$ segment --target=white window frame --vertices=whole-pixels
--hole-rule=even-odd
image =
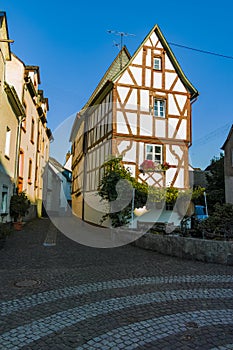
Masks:
[[[160,57],[154,57],[153,64],[153,68],[156,70],[161,70],[162,68],[161,69],[162,65],[162,62]]]
[[[145,159],[147,160],[151,160],[155,163],[162,164],[163,160],[163,150],[162,145],[156,144],[146,144],[145,147]],[[148,147],[152,147],[152,151],[148,151]],[[159,148],[159,152],[158,150]]]
[[[153,111],[154,109],[154,116],[157,117],[165,118],[166,116],[166,101],[163,99],[154,98]]]
[[[10,157],[10,153],[11,137],[11,130],[7,125],[6,132],[5,146],[5,150],[4,152],[5,156],[9,158]]]

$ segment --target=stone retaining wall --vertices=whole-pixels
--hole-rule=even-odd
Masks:
[[[136,245],[138,247],[155,251],[164,254],[182,258],[220,264],[233,265],[233,241],[220,241],[208,240],[192,238],[181,237],[173,235],[168,235],[166,236],[157,234],[147,233],[132,244]]]

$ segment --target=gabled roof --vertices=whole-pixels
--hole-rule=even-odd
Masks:
[[[233,134],[233,123],[231,127],[231,128],[227,137],[226,140],[221,148],[223,150],[224,150],[226,145],[231,138]]]
[[[102,78],[94,91],[85,105],[82,109],[82,111],[92,105],[92,103],[95,99],[98,94],[106,84],[108,82],[112,81],[113,77],[119,72],[122,71],[122,67],[124,68],[129,61],[131,56],[129,52],[125,46],[124,46],[107,70]]]
[[[195,87],[194,87],[185,75],[178,62],[168,43],[162,33],[158,25],[156,24],[145,38],[141,44],[135,52],[125,67],[114,77],[113,81],[115,82],[122,74],[125,71],[135,58],[142,47],[152,34],[154,32],[155,32],[165,50],[177,73],[180,79],[191,95],[191,99],[192,99],[196,98],[199,94]]]

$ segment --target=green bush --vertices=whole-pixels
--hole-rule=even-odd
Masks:
[[[212,238],[216,238],[216,239],[220,238],[229,237],[232,235],[232,239],[233,237],[233,205],[229,204],[221,204],[217,203],[214,207],[213,213],[205,220],[199,223],[198,228],[200,230],[205,234],[208,235],[212,235]]]

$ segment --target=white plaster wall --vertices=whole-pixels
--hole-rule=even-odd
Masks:
[[[177,76],[177,74],[176,73],[166,72],[165,75],[165,89],[169,90],[171,87],[174,81]]]
[[[145,69],[145,85],[146,87],[150,87],[151,85],[151,70],[149,69]]]
[[[125,108],[126,108],[133,109],[131,108],[136,109],[137,107],[137,89],[133,89],[130,96],[128,100]]]
[[[180,188],[184,188],[184,169],[179,169],[179,173],[176,180],[174,184],[174,187]]]
[[[184,139],[184,141],[187,137],[187,121],[183,119],[181,122],[178,133],[177,132],[177,137],[175,138],[180,139]]]
[[[154,31],[150,37],[153,44],[153,46],[155,46],[158,40],[158,38],[156,34],[155,33]]]
[[[153,87],[155,88],[162,89],[162,73],[158,72],[153,72],[154,77],[153,82]]]
[[[180,114],[174,100],[174,98],[172,94],[168,94],[168,114],[175,115],[179,116]]]
[[[141,110],[148,111],[149,111],[149,91],[147,90],[141,90],[140,93],[140,100]]]
[[[23,89],[24,83],[24,64],[13,55],[10,57],[12,57],[11,61],[6,61],[6,81],[9,85],[13,85],[15,89],[20,100],[21,102],[22,100]]]
[[[117,111],[116,116],[116,127],[117,133],[129,134],[129,133],[124,117],[123,113],[121,111]]]
[[[171,165],[178,165],[178,161],[176,157],[174,156],[170,150],[168,144],[166,147],[166,161]],[[173,169],[169,169],[170,172]]]
[[[174,70],[174,68],[170,60],[167,55],[166,53],[165,55],[165,69],[170,70]]]
[[[169,157],[169,153],[168,152],[171,152],[171,157],[173,157],[173,164],[177,165],[178,163],[178,161],[176,155],[177,155],[180,160],[183,156],[183,151],[181,147],[177,145],[172,145],[169,149],[169,146],[167,146],[167,153],[167,157]],[[170,149],[171,148],[171,151]]]
[[[146,66],[151,67],[151,50],[148,49],[147,51],[146,58]]]
[[[140,115],[140,135],[147,136],[152,136],[152,120],[153,120],[151,115]]]
[[[130,147],[130,148],[124,155],[123,160],[127,162],[135,162],[136,156],[136,142],[124,141],[117,147],[122,155],[122,152],[126,150],[129,145]]]
[[[137,85],[141,86],[142,84],[142,69],[137,67],[132,67],[131,65],[130,69],[133,75],[135,80],[136,80]]]
[[[183,95],[177,95],[179,94],[175,95],[178,103],[181,110],[183,110],[186,102],[187,101],[187,97]]]
[[[128,72],[127,73],[127,69],[123,74],[118,81],[118,83],[123,84],[125,84],[134,85],[134,84]]]
[[[157,119],[155,121],[155,135],[156,137],[160,137],[162,138],[166,137],[166,120],[162,119],[161,120]]]
[[[127,114],[127,118],[132,132],[134,134],[132,135],[137,135],[137,116],[136,112],[134,113],[133,113],[128,112]]]
[[[187,91],[180,79],[179,78],[176,84],[175,83],[174,91],[184,92],[188,92]]]
[[[118,86],[117,89],[121,102],[124,103],[126,97],[129,91],[129,88],[120,86]]]
[[[132,63],[133,64],[143,65],[142,64],[142,49],[141,49],[133,60]]]
[[[143,163],[144,159],[144,144],[145,143],[141,142],[139,144],[139,165]]]
[[[174,133],[178,122],[180,120],[177,118],[169,118],[168,127],[168,136],[169,138],[173,138]]]

